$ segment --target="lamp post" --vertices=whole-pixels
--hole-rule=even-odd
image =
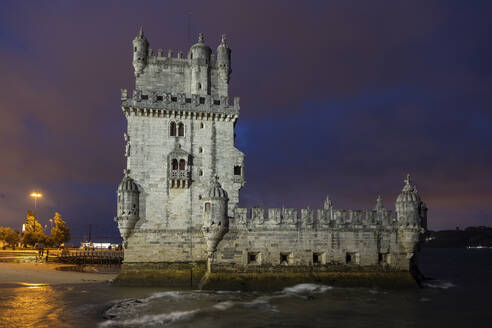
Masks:
[[[42,197],[42,194],[38,192],[33,192],[29,195],[34,198],[34,216],[36,216],[36,211],[37,199]]]

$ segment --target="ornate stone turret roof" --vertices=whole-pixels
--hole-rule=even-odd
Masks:
[[[410,175],[408,174],[407,173],[407,178],[404,180],[405,184],[400,195],[398,196],[396,201],[397,203],[404,202],[413,202],[418,203],[421,201],[419,196],[415,187],[411,185]]]
[[[193,45],[190,49],[191,50],[198,49],[202,49],[208,52],[209,53],[211,53],[211,48],[204,42],[204,38],[202,33],[199,33],[199,35],[198,42]]]
[[[219,177],[218,176],[214,176],[211,180],[210,187],[207,194],[208,198],[213,199],[228,199],[228,197],[227,192],[223,189],[218,181]]]
[[[332,209],[333,207],[332,201],[330,200],[329,196],[327,196],[324,203],[324,209],[327,210]]]
[[[221,42],[218,47],[218,49],[223,48],[229,49],[228,48],[228,46],[226,40],[226,35],[224,34],[222,34],[221,38]]]
[[[148,41],[144,34],[142,25],[139,29],[139,31],[137,35],[134,40],[134,41],[139,40],[143,41],[148,44]]]
[[[118,191],[124,191],[137,192],[138,194],[139,190],[137,185],[134,181],[129,175],[130,170],[124,170],[124,174],[125,174],[121,182],[118,187]]]
[[[374,208],[374,210],[379,211],[383,209],[384,209],[384,207],[382,201],[382,197],[379,195],[378,195],[376,200],[376,204]]]

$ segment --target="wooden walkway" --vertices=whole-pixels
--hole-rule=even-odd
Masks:
[[[123,260],[123,251],[109,250],[63,250],[56,256],[52,256],[51,251],[49,255],[48,261],[52,261],[75,264],[121,264]]]
[[[25,262],[29,262],[33,263],[38,262],[66,263],[75,264],[121,264],[123,260],[123,251],[109,250],[94,250],[72,249],[63,250],[57,249],[44,249],[42,253],[37,250],[31,249],[20,249],[16,250],[0,250],[0,262],[20,263]]]

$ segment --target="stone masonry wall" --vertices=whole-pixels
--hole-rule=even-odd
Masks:
[[[234,98],[231,104],[228,96],[229,68],[228,50],[224,37],[218,49],[218,62],[213,56],[205,58],[192,58],[192,51],[209,53],[201,35],[198,44],[193,46],[185,59],[181,53],[175,58],[170,52],[166,58],[161,49],[154,55],[141,29],[134,43],[135,90],[131,98],[124,88],[121,93],[121,104],[128,123],[126,138],[127,174],[124,179],[137,185],[137,193],[120,184],[120,207],[116,219],[124,235],[125,253],[124,263],[129,266],[144,263],[156,264],[207,262],[207,246],[202,231],[204,204],[212,176],[218,176],[220,184],[228,196],[229,230],[218,244],[217,251],[212,256],[211,270],[235,272],[281,271],[338,270],[365,268],[409,270],[410,260],[416,253],[427,211],[417,194],[416,189],[411,187],[409,176],[398,202],[399,217],[382,207],[380,197],[375,210],[335,210],[327,198],[323,209],[315,210],[309,209],[249,209],[238,208],[239,191],[244,184],[244,155],[234,145],[234,127],[239,115],[239,98]],[[120,209],[127,205],[123,193],[140,198],[131,219]],[[171,136],[171,124],[184,126],[184,135]],[[173,160],[186,160],[186,167],[182,170],[172,169]]]
[[[267,209],[268,216],[262,208],[247,209],[237,208],[235,217],[230,223],[230,230],[219,245],[214,263],[223,269],[227,268],[241,272],[276,267],[281,270],[285,267],[316,266],[333,269],[340,266],[381,267],[400,269],[408,269],[408,260],[399,244],[398,226],[392,212],[384,209],[377,211],[348,211],[328,209],[318,210],[315,217],[312,209],[302,209],[299,217],[297,209]],[[255,256],[254,261],[250,255]]]
[[[164,90],[167,92],[192,94],[191,61],[188,54],[185,58],[182,53],[178,53],[174,58],[171,50],[165,57],[160,51],[155,55],[151,51],[147,58],[147,64],[142,73],[136,77],[136,89],[141,90],[147,93]],[[218,72],[216,60],[213,57],[207,68],[203,67],[202,70],[209,70],[210,80],[210,94],[214,97],[218,98],[220,94],[227,93],[227,90],[219,90],[222,86]]]

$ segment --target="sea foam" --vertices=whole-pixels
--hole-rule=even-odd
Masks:
[[[307,283],[302,283],[304,284],[300,284],[290,287],[284,288],[282,292],[288,294],[306,294],[319,293],[323,293],[333,288],[334,287],[323,285]]]
[[[453,284],[454,283],[444,281],[436,280],[432,280],[428,281],[424,281],[422,284],[424,287],[442,289],[446,289],[457,286]]]
[[[193,310],[191,311],[178,311],[167,313],[162,314],[146,315],[136,318],[132,319],[120,320],[109,320],[99,324],[99,327],[147,327],[167,325],[179,321],[188,320],[192,318],[199,310]]]

